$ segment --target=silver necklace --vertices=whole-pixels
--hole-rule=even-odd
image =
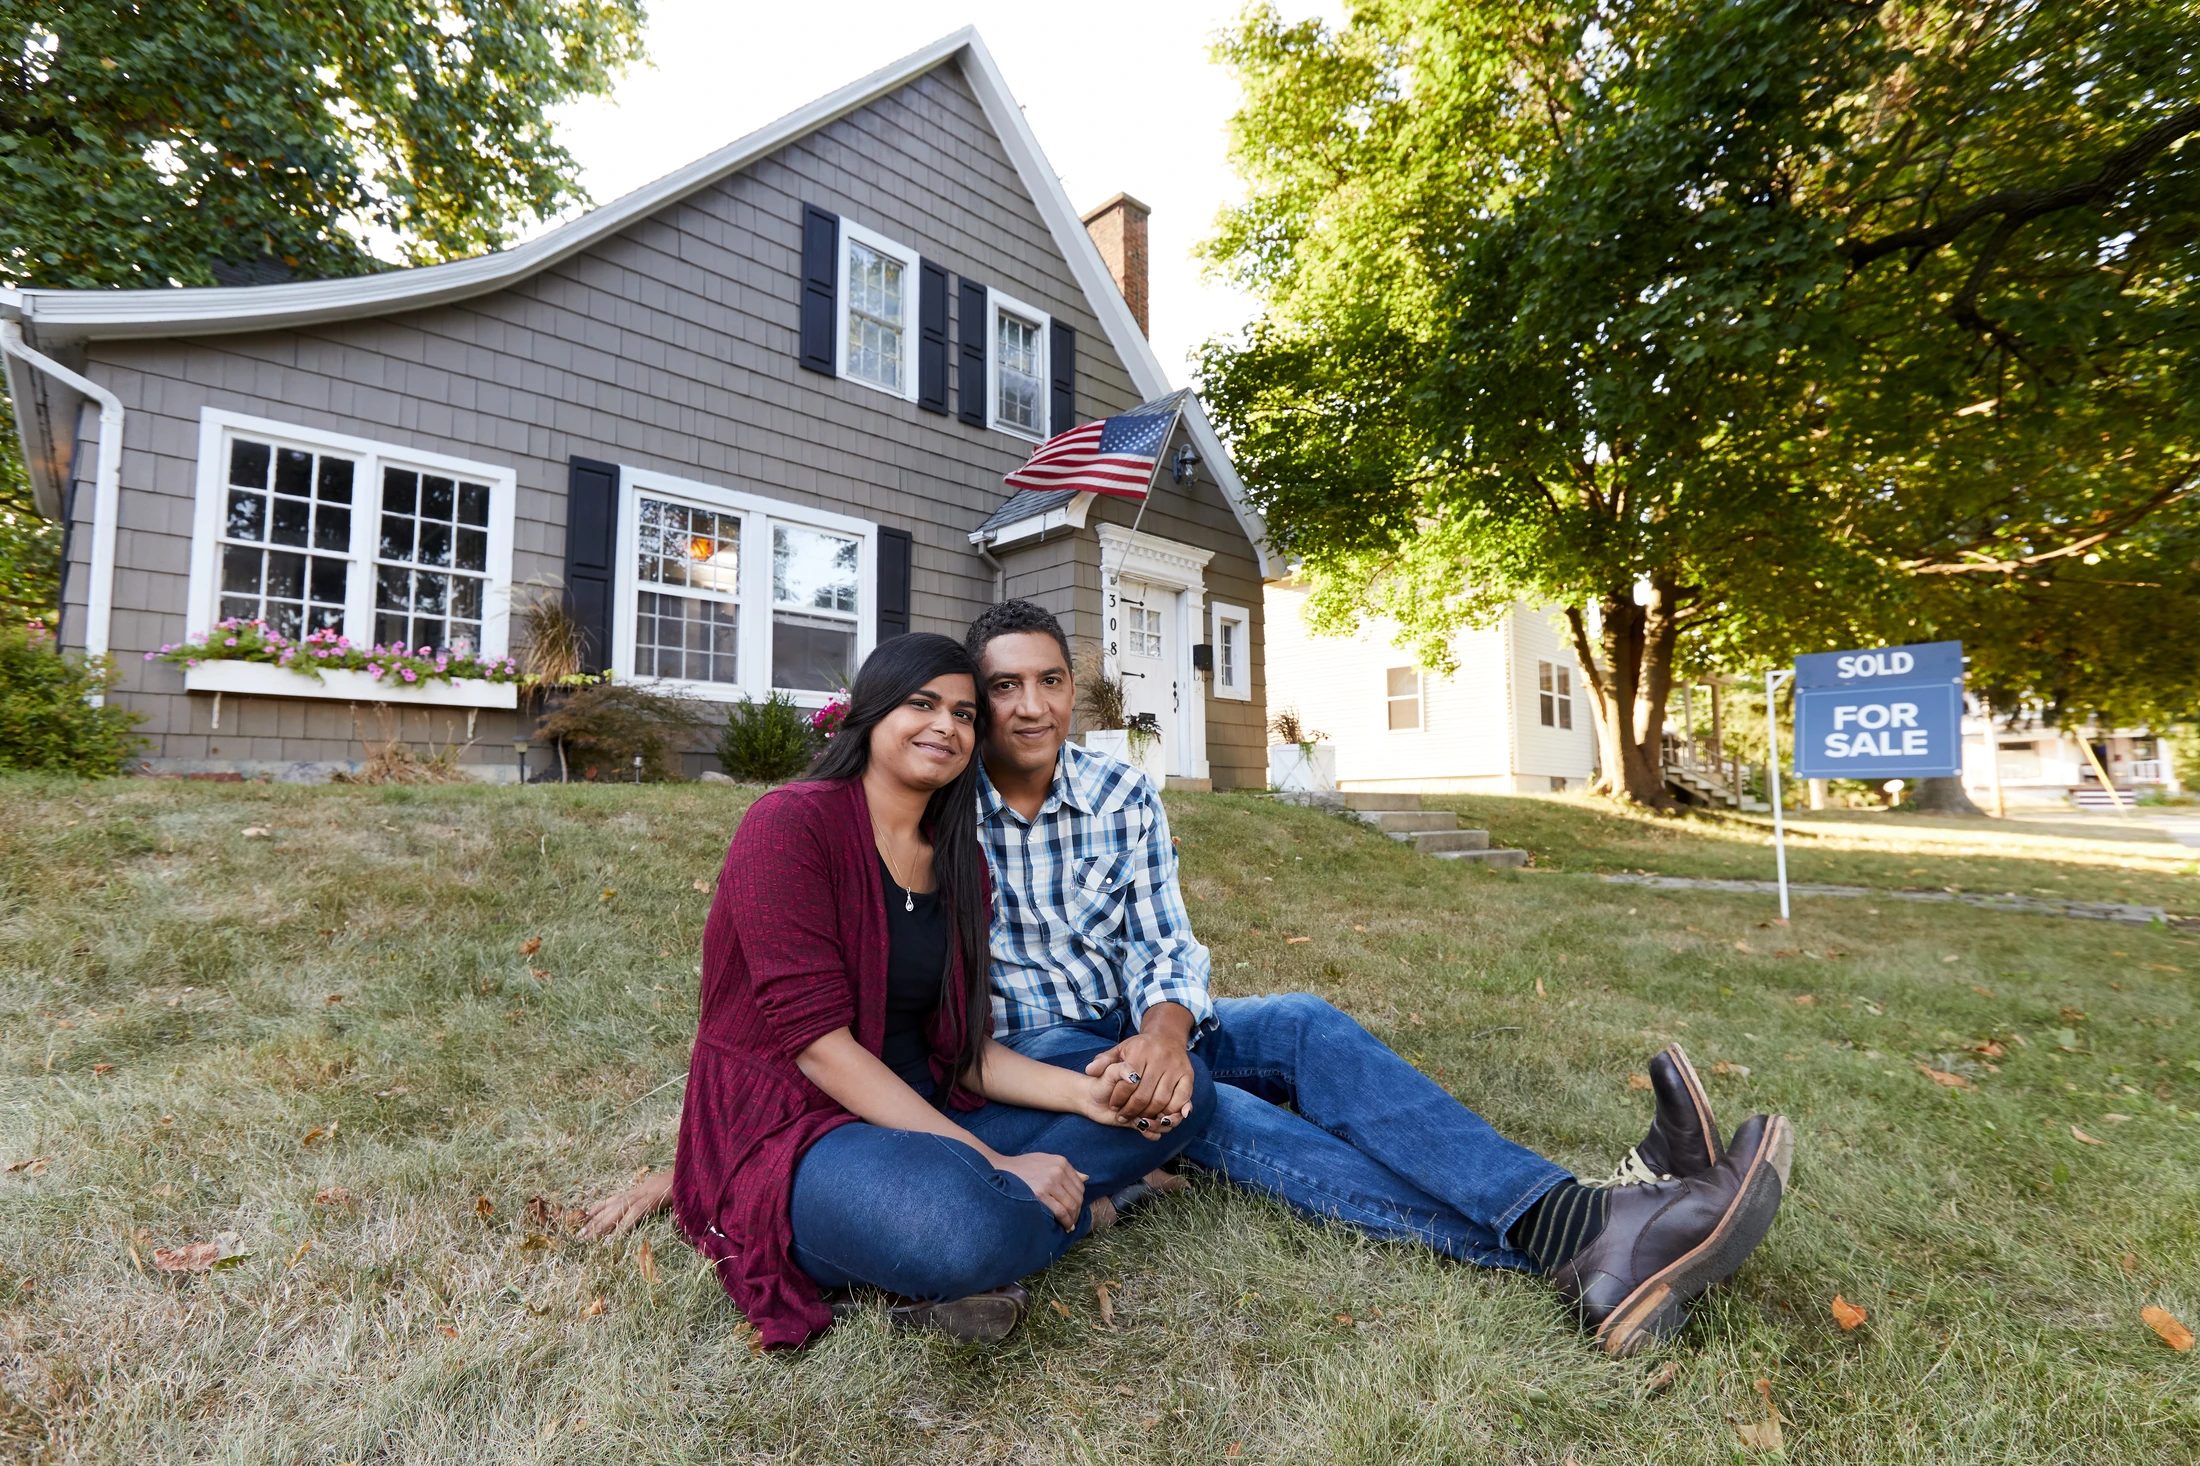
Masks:
[[[914,909],[913,891],[904,883],[892,866],[882,847],[880,851],[881,857],[896,885],[904,891],[905,903],[905,913],[913,913]]]

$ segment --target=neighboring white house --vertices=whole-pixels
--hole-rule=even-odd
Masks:
[[[2005,804],[2022,806],[2059,805],[2073,801],[2086,805],[2111,803],[2078,737],[2029,719],[2017,729],[1998,728],[2000,782]],[[2090,730],[2089,740],[2103,771],[2125,800],[2151,789],[2180,793],[2186,772],[2175,767],[2168,744],[2143,727]],[[1974,711],[1964,719],[1964,781],[1974,800],[1991,799],[1995,769],[1987,761],[1988,722]]]
[[[1306,627],[1304,586],[1285,579],[1265,586],[1267,702],[1272,713],[1294,708],[1305,726],[1322,734],[1335,747],[1338,785],[1343,789],[1436,792],[1551,792],[1584,787],[1598,771],[1592,714],[1572,648],[1549,612],[1518,604],[1493,628],[1458,632],[1454,645],[1458,668],[1448,676],[1428,673],[1397,642],[1394,624],[1371,620],[1351,637],[1317,637]]]

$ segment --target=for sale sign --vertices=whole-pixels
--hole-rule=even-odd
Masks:
[[[1961,732],[1963,667],[1961,644],[1954,641],[1807,655],[1796,658],[1795,767],[1803,778],[1915,778],[1955,776],[1962,770]]]

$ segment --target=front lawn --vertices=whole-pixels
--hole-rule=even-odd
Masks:
[[[1648,1098],[1629,1085],[1655,1047],[1685,1041],[1730,1126],[1752,1109],[1784,1109],[1799,1129],[1793,1192],[1768,1244],[1675,1345],[1626,1363],[1590,1351],[1544,1285],[1359,1240],[1202,1181],[1031,1280],[1040,1308],[1016,1339],[992,1351],[847,1325],[804,1354],[766,1357],[667,1219],[606,1248],[572,1241],[563,1210],[671,1157],[708,887],[748,791],[723,787],[349,789],[13,780],[0,793],[0,1325],[0,1460],[38,1447],[53,1461],[556,1462],[1706,1462],[1751,1459],[1734,1422],[1762,1421],[1766,1380],[1793,1459],[1829,1462],[2184,1462],[2200,1456],[2200,1375],[2139,1319],[2152,1304],[2200,1327],[2200,942],[2182,932],[1903,903],[1806,901],[1783,929],[1766,897],[1608,886],[1591,869],[1769,875],[1761,829],[1726,820],[1643,824],[1570,800],[1459,800],[1470,820],[1558,869],[1494,874],[1420,857],[1339,818],[1241,796],[1170,796],[1192,908],[1226,993],[1308,988],[1338,1002],[1516,1137],[1597,1175],[1644,1129]],[[2176,855],[2042,837],[1972,851],[1987,836],[1882,824],[1797,878],[2001,888],[2195,908]],[[161,1273],[152,1254],[225,1235],[235,1261],[198,1276]],[[1837,1292],[1871,1316],[1845,1333],[1827,1308]]]

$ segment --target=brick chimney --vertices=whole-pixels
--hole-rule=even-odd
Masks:
[[[1124,298],[1142,335],[1148,335],[1148,225],[1150,208],[1126,193],[1119,193],[1083,216],[1083,221]]]

